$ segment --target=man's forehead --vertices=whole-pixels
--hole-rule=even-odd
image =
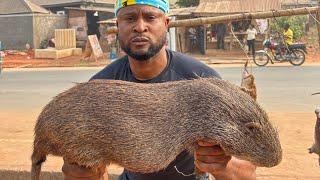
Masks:
[[[161,10],[157,8],[151,6],[145,5],[131,5],[133,6],[129,6],[121,8],[118,13],[118,16],[129,14],[140,13],[140,12],[143,13],[152,13],[161,14],[165,15],[165,13]]]

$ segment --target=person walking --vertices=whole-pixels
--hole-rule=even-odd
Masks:
[[[257,31],[251,23],[249,26],[249,27],[246,32],[246,36],[247,44],[249,49],[247,50],[249,51],[248,54],[249,56],[250,54],[250,50],[252,54],[251,54],[254,58],[255,54],[255,41],[257,33]]]

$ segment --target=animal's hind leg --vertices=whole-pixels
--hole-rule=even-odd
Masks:
[[[41,152],[42,151],[38,151],[38,149],[34,148],[34,150],[31,158],[32,162],[31,175],[31,180],[39,180],[41,170],[41,166],[42,164],[46,159],[46,154]]]

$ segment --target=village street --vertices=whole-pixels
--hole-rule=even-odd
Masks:
[[[3,73],[0,77],[0,109],[16,110],[21,109],[27,110],[38,109],[42,107],[53,97],[67,88],[72,87],[75,83],[84,82],[90,79],[90,77],[103,68],[101,67],[95,67],[91,68],[57,68],[31,69],[15,70],[5,69]],[[282,67],[256,67],[252,68],[252,72],[255,76],[258,90],[258,98],[260,103],[269,111],[297,111],[302,112],[309,111],[313,111],[315,105],[319,104],[320,96],[311,96],[311,93],[320,92],[319,80],[315,77],[320,77],[319,66],[308,66],[294,67],[289,65]],[[241,67],[213,67],[220,73],[223,78],[237,84],[241,84]]]
[[[320,95],[311,97],[311,93],[320,92],[319,80],[316,78],[320,76],[319,66],[308,66],[294,67],[289,65],[282,67],[276,67],[252,68],[252,71],[255,76],[258,90],[258,101],[268,112],[271,120],[278,128],[284,152],[283,161],[279,166],[270,169],[258,168],[258,179],[320,179],[317,156],[308,154],[307,149],[313,142],[313,135],[315,120],[314,109],[316,105],[320,105]],[[3,73],[0,77],[0,120],[1,124],[0,129],[0,169],[19,170],[30,170],[30,158],[33,136],[33,129],[35,121],[43,106],[51,99],[60,92],[74,85],[74,83],[87,81],[90,77],[103,67],[96,68],[54,68],[9,70],[5,69]],[[240,84],[242,67],[214,67],[224,78],[236,84]],[[50,171],[61,172],[61,168],[62,162],[61,158],[49,157],[44,166],[44,171]],[[108,169],[111,174],[120,174],[121,168],[113,166]]]

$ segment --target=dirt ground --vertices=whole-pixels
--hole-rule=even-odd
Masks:
[[[296,113],[269,112],[270,119],[278,128],[283,149],[283,159],[280,165],[272,168],[257,168],[258,179],[279,180],[313,180],[320,179],[318,160],[318,156],[308,154],[307,150],[313,142],[313,135],[315,120],[315,113]],[[0,170],[0,177],[4,177],[5,180],[8,179],[28,179],[28,172],[21,172],[19,177],[16,171],[30,171],[30,159],[33,137],[33,128],[36,118],[40,112],[40,109],[36,109],[28,112],[24,112],[21,110],[0,112],[0,117],[2,126],[0,126]],[[61,173],[62,159],[58,157],[49,157],[43,167],[43,172],[46,171],[52,172],[45,175],[49,178],[44,179],[61,179]],[[121,174],[122,168],[116,166],[112,166],[108,168],[113,180],[117,174]],[[13,171],[4,171],[6,170],[15,170]],[[20,177],[24,174],[24,178]]]
[[[86,59],[82,56],[73,56],[57,59],[38,59],[34,58],[34,53],[33,49],[28,51],[23,51],[15,53],[10,54],[6,52],[6,56],[4,58],[3,64],[3,68],[24,68],[45,67],[83,67],[98,66],[102,66],[106,65],[110,63],[110,60],[105,58],[101,58],[96,61],[94,60],[88,60]],[[107,57],[107,54],[105,54],[104,57]]]
[[[81,56],[74,56],[58,59],[35,59],[33,50],[28,50],[30,51],[21,52],[10,54],[7,53],[4,59],[3,64],[3,68],[16,68],[53,67],[81,67],[100,66],[104,66],[112,62],[107,58],[109,54],[103,54],[105,58],[101,58],[97,61],[91,60],[86,60]],[[247,56],[241,50],[225,51],[211,49],[208,50],[206,55],[197,54],[193,53],[194,54],[187,53],[187,54],[196,58],[197,59],[209,64],[243,64],[247,60]],[[306,55],[306,60],[304,65],[309,64],[320,63],[320,50],[317,48],[313,48],[309,47],[307,57]],[[274,64],[279,66],[279,63]]]

